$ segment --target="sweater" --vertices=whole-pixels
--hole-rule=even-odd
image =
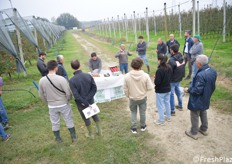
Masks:
[[[45,60],[43,60],[39,58],[38,57],[37,63],[37,67],[39,71],[41,74],[41,76],[46,76],[48,73],[47,67],[44,61]]]
[[[170,67],[169,70],[165,70],[160,66],[159,66],[156,72],[154,83],[155,83],[155,92],[158,93],[167,93],[171,91],[171,87],[170,85],[171,81],[172,71],[171,67],[169,66]]]
[[[136,51],[138,52],[138,55],[146,55],[146,50],[147,46],[145,41],[144,40],[141,44],[140,41],[137,45]]]
[[[82,105],[87,107],[90,105],[94,103],[94,95],[95,95],[97,91],[97,87],[93,78],[90,74],[84,73],[80,70],[76,70],[78,71],[74,72],[74,76],[70,79],[69,84],[75,99],[77,105]]]
[[[198,42],[194,43],[194,44],[191,48],[189,52],[191,55],[191,59],[194,61],[198,55],[204,54],[203,53],[203,46],[202,42]]]
[[[92,72],[93,71],[96,69],[98,69],[98,73],[100,73],[102,68],[102,63],[100,58],[98,57],[97,56],[97,60],[89,59],[89,63],[88,63],[90,71]]]
[[[150,78],[148,74],[147,74],[142,70],[136,71],[138,70],[132,70],[125,76],[124,89],[125,95],[129,98],[133,100],[141,100],[145,98],[149,90],[152,90],[153,86]]]
[[[58,106],[68,104],[69,102],[72,98],[71,90],[70,90],[68,82],[64,77],[54,74],[48,74],[48,76],[54,85],[61,90],[65,92],[66,93],[63,93],[57,90],[49,81],[46,76],[41,78],[39,82],[39,94],[41,99],[47,103],[48,103],[49,106]]]
[[[128,56],[132,56],[131,55],[127,50],[122,51],[124,50],[121,50],[115,54],[115,57],[119,59],[119,62],[120,64],[124,64],[128,63]]]
[[[158,49],[157,55],[164,54],[168,53],[167,52],[167,48],[165,43],[163,41],[162,44],[158,44],[157,47],[157,51]]]
[[[171,83],[174,83],[182,81],[183,76],[184,78],[185,70],[185,65],[182,65],[178,67],[176,63],[178,61],[181,65],[184,61],[184,59],[182,55],[183,54],[178,53],[176,54],[174,54],[171,56],[169,61],[168,64],[171,65],[172,69]]]

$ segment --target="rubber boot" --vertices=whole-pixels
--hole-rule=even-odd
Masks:
[[[96,122],[96,131],[99,136],[102,136],[102,131],[100,123],[100,121],[98,122]]]
[[[86,135],[87,139],[88,138],[94,139],[94,135],[92,127],[92,125],[88,125],[90,126],[87,126],[88,132]]]
[[[76,142],[77,140],[77,136],[75,131],[75,127],[67,129],[69,130],[72,141],[72,142]]]
[[[148,73],[150,76],[150,68],[151,67],[147,66]]]
[[[53,131],[55,138],[58,144],[59,144],[63,141],[62,140],[60,136],[60,131]]]

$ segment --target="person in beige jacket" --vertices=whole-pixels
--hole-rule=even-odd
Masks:
[[[152,83],[150,78],[149,75],[142,70],[141,69],[143,65],[143,61],[140,57],[133,59],[131,63],[131,67],[134,69],[128,73],[125,78],[124,89],[125,95],[129,98],[130,102],[130,106],[131,114],[132,118],[131,119],[132,123],[131,132],[135,134],[137,133],[137,107],[139,107],[140,119],[140,123],[141,131],[145,131],[147,126],[146,123],[146,118],[147,98],[147,92],[153,88]]]

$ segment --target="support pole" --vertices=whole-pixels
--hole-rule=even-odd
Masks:
[[[148,15],[148,8],[146,6],[146,28],[147,38],[147,42],[151,41],[150,40],[149,32],[149,28]]]
[[[226,2],[227,1],[223,0],[223,42],[226,42]]]
[[[197,1],[197,23],[198,31],[198,35],[200,35],[200,19],[199,6],[199,1]]]
[[[114,35],[114,39],[116,39],[116,35],[115,26],[114,18],[112,16],[112,24]]]
[[[37,31],[34,27],[34,34],[35,40],[38,46],[38,39],[37,35]],[[39,52],[37,47],[36,49],[36,53],[38,53]]]
[[[134,33],[135,41],[135,45],[137,42],[137,31],[136,24],[137,26],[136,22],[136,18],[135,11],[133,12],[134,16]]]
[[[182,28],[181,15],[180,8],[180,4],[178,5],[179,17],[179,34],[180,32],[179,36],[181,39],[182,35],[181,36],[182,33]]]
[[[192,0],[193,5],[192,3],[193,10],[192,8],[193,14],[193,26],[192,35],[194,36],[196,32],[195,27],[196,29],[196,10],[195,3],[196,5],[195,0]]]
[[[154,25],[154,33],[156,37],[157,35],[156,22],[155,12],[153,9],[153,13]]]
[[[109,17],[108,19],[108,23],[109,33],[109,37],[112,38],[111,31],[111,27]]]
[[[141,15],[137,14],[138,23],[139,33],[141,33],[141,21],[140,16]]]
[[[126,42],[128,42],[128,22],[126,14],[124,12],[124,18],[125,28],[126,38]]]
[[[121,40],[121,34],[120,21],[119,15],[117,15],[118,21],[118,27],[119,37]]]
[[[168,35],[167,22],[167,16],[166,7],[166,3],[164,3],[164,16],[165,16],[164,20],[165,34],[165,40],[168,40]]]

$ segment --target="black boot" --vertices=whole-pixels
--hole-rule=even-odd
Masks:
[[[62,141],[62,140],[60,136],[60,131],[53,131],[54,134],[57,142],[59,145]]]
[[[77,140],[76,132],[75,131],[75,127],[67,129],[69,130],[72,141],[72,142],[76,142]]]
[[[151,67],[147,66],[148,73],[150,76],[150,68]]]

